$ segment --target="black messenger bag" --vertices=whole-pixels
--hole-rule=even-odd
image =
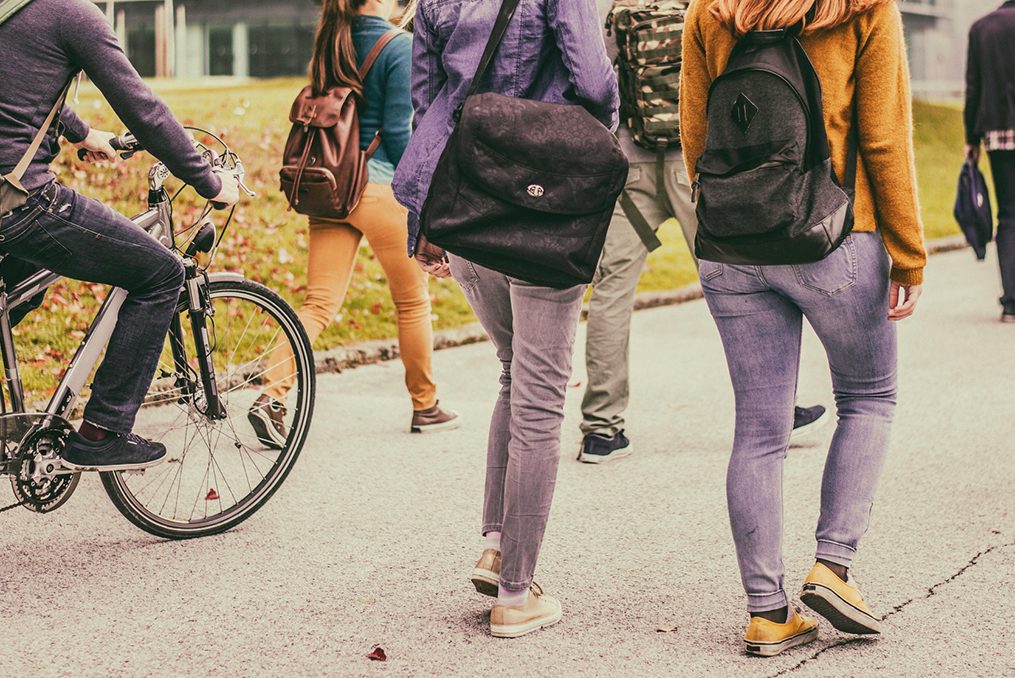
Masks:
[[[504,34],[519,0],[505,0],[464,103],[453,113],[457,123],[438,162],[420,217],[421,231],[429,242],[479,265],[536,284],[561,288],[591,282],[598,264],[617,197],[625,185],[629,164],[613,134],[581,106],[520,99],[490,92],[476,95],[477,86]]]

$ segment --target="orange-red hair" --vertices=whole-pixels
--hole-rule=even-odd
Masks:
[[[771,30],[790,27],[800,23],[804,34],[841,25],[857,15],[897,0],[714,0],[708,11],[738,38],[749,31]]]

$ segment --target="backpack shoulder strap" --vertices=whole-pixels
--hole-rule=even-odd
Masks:
[[[389,42],[403,31],[398,28],[393,28],[380,37],[373,46],[359,69],[360,80],[364,81],[373,64],[384,48]]]
[[[32,0],[7,0],[0,5],[0,24],[1,24],[30,2]]]

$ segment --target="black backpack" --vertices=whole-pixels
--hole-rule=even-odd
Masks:
[[[821,84],[810,60],[791,29],[750,32],[734,47],[725,71],[712,83],[707,100],[707,130],[705,150],[696,162],[692,194],[698,222],[695,250],[697,258],[724,263],[751,265],[806,263],[823,259],[840,245],[852,230],[857,144],[855,113],[851,127],[845,184],[840,184],[832,168],[822,110]]]

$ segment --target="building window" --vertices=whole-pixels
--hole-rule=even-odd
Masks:
[[[128,58],[142,77],[152,77],[156,76],[155,51],[155,33],[154,28],[146,27],[131,28],[126,32],[127,52]]]
[[[249,74],[253,77],[267,77],[298,76],[306,73],[312,55],[315,27],[302,25],[288,26],[251,26],[249,32]]]
[[[233,75],[233,31],[229,28],[216,28],[208,30],[208,74],[212,76]]]

